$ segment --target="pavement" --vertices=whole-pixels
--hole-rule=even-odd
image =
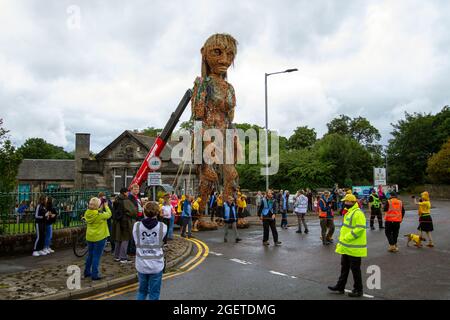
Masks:
[[[67,285],[68,275],[67,270],[69,266],[79,266],[82,275],[85,262],[85,258],[77,258],[71,249],[59,250],[52,254],[46,256],[34,257],[30,255],[4,258],[0,258],[0,300],[45,299],[72,299],[110,289],[137,281],[134,257],[128,256],[133,261],[125,265],[114,261],[112,253],[104,253],[100,265],[100,272],[104,279],[97,281],[81,278],[81,290],[68,290]],[[176,238],[169,242],[165,250],[167,271],[191,256],[192,243],[182,238]]]
[[[257,300],[353,299],[345,295],[330,293],[326,286],[335,284],[340,273],[340,256],[334,252],[335,245],[323,246],[320,239],[320,227],[317,217],[308,216],[310,234],[297,234],[295,225],[296,217],[290,215],[289,220],[291,227],[287,230],[278,229],[280,240],[284,243],[279,248],[272,245],[268,247],[262,246],[262,228],[255,217],[250,217],[251,225],[249,229],[239,229],[240,237],[244,240],[237,244],[230,237],[228,243],[223,243],[223,229],[198,233],[194,235],[208,246],[208,253],[206,258],[192,270],[175,277],[165,279],[162,284],[161,299],[168,300],[212,300],[219,299],[242,300],[248,299]],[[367,230],[368,248],[368,257],[363,259],[362,270],[365,296],[359,299],[450,299],[450,202],[434,201],[432,213],[435,230],[433,234],[435,248],[406,247],[406,239],[402,236],[407,233],[417,233],[418,220],[417,211],[407,211],[401,226],[398,245],[401,251],[397,253],[387,253],[388,244],[383,230]],[[367,283],[373,269],[380,268],[380,288],[369,289]],[[119,300],[135,299],[136,290],[105,296],[106,299]],[[335,220],[336,228],[334,239],[337,240],[341,218]],[[350,274],[346,290],[352,289],[353,282]],[[281,219],[277,219],[278,227]]]

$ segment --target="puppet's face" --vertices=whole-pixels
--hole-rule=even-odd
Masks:
[[[232,63],[233,62],[235,53],[231,48],[227,48],[220,44],[215,44],[202,48],[202,53],[205,57],[207,65],[208,64],[211,74],[221,75],[225,74]]]

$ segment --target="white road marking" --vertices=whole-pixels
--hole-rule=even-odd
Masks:
[[[252,263],[246,261],[234,258],[232,259],[228,259],[234,262],[239,263],[244,265],[248,265]]]
[[[363,294],[364,297],[369,298],[374,298],[374,296],[368,295],[367,294]],[[345,288],[345,292],[349,293],[353,291],[346,289]]]
[[[209,254],[215,255],[218,256],[222,256],[223,254],[222,253],[218,253],[210,251]]]
[[[283,276],[287,276],[288,278],[288,275],[286,274],[275,271],[270,271],[270,273],[277,275]]]
[[[297,279],[297,277],[293,276],[290,277],[293,279]]]

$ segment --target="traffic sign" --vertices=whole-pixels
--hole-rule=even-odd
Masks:
[[[152,157],[148,160],[148,163],[150,170],[155,171],[160,169],[162,164],[162,162],[160,158],[156,156]]]
[[[150,172],[148,175],[148,186],[158,186],[162,184],[161,173],[162,172]]]

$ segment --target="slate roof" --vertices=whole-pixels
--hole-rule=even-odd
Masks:
[[[146,149],[147,153],[149,151],[153,144],[156,139],[155,137],[150,137],[128,130],[126,130],[113,141],[106,147],[96,155],[96,159],[101,159],[111,150],[124,138],[128,136],[132,138],[139,144]],[[173,142],[167,143],[160,156],[162,159],[167,161],[170,160],[171,149]]]
[[[54,180],[61,181],[70,181],[75,180],[75,160],[64,160],[42,159],[24,159],[20,165],[17,178],[19,180],[43,180],[50,181]]]

